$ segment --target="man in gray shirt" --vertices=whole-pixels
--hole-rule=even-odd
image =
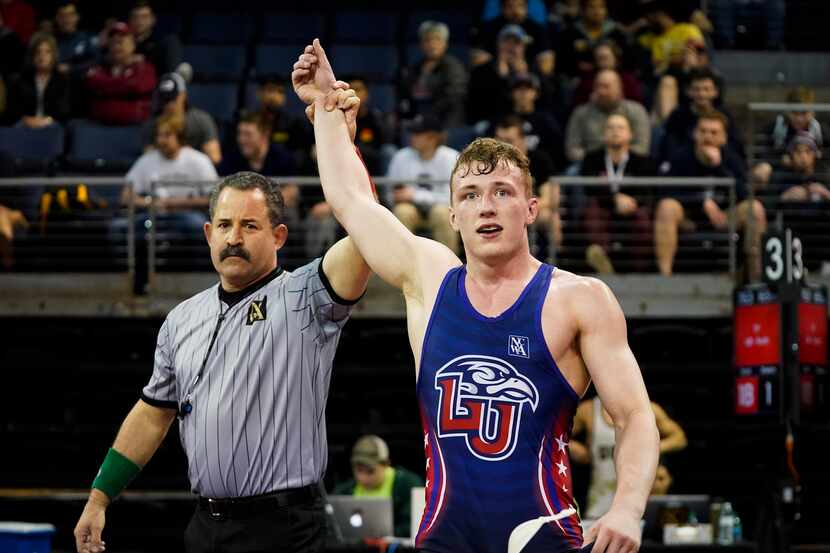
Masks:
[[[282,222],[284,203],[277,184],[253,172],[229,175],[218,184],[211,197],[210,222],[205,224],[205,233],[220,283],[186,300],[171,311],[159,331],[153,374],[120,430],[97,475],[87,503],[74,532],[79,553],[100,553],[105,549],[101,538],[107,506],[151,458],[178,415],[180,439],[188,460],[188,476],[199,505],[184,535],[187,552],[319,551],[324,539],[324,510],[318,487],[327,463],[325,408],[335,349],[351,308],[364,292],[370,271],[349,237],[342,240],[317,259],[289,274],[279,267],[275,253],[284,245],[288,230]]]
[[[567,126],[565,150],[567,158],[573,162],[581,162],[587,152],[604,147],[604,129],[607,118],[613,114],[623,114],[630,123],[632,134],[631,150],[640,155],[647,155],[649,151],[651,131],[648,115],[642,105],[624,98],[619,74],[613,70],[603,70],[596,75],[591,101],[577,108],[571,116]]]
[[[190,146],[205,153],[216,166],[222,159],[222,155],[217,126],[211,115],[204,111],[188,105],[186,83],[183,77],[177,73],[169,73],[162,76],[154,94],[154,108],[159,116],[175,114],[185,118],[185,143]],[[157,116],[143,124],[141,128],[141,138],[145,151],[152,148],[156,133]]]

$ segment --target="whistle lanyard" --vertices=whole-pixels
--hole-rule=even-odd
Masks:
[[[629,158],[628,153],[624,154],[618,165],[616,171],[613,162],[609,153],[606,152],[605,158],[606,174],[610,184],[611,191],[614,195],[620,191],[620,187]]]

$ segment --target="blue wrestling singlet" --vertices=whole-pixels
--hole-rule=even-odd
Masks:
[[[425,333],[417,389],[423,426],[427,473],[426,504],[415,543],[423,551],[431,553],[506,553],[511,532],[523,522],[577,507],[572,494],[568,443],[579,398],[558,369],[542,334],[541,313],[555,267],[543,264],[514,304],[498,317],[485,317],[474,309],[465,292],[466,267],[452,268],[444,278]],[[543,524],[521,551],[525,553],[562,553],[578,550],[583,545],[579,517],[575,514]]]

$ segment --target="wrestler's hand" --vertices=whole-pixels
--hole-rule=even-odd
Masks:
[[[294,91],[305,104],[310,105],[316,100],[325,96],[334,89],[343,89],[348,88],[348,84],[336,80],[330,63],[318,39],[314,39],[313,44],[307,46],[294,65],[291,77]]]
[[[97,490],[93,490],[88,501],[74,530],[74,536],[78,553],[102,553],[105,549],[105,544],[102,540],[102,533],[105,523],[105,513],[108,502],[108,500],[103,493]]]
[[[628,511],[613,508],[597,521],[586,534],[584,538],[584,544],[595,543],[590,553],[635,553],[639,550],[641,539],[640,519]]]
[[[344,111],[349,134],[352,141],[355,141],[356,131],[356,123],[358,112],[360,108],[360,101],[354,90],[349,88],[343,89],[338,89],[332,91],[321,100],[324,104],[324,109],[329,112],[335,109],[339,109]],[[314,124],[314,116],[316,108],[315,104],[310,104],[305,111],[308,118]]]

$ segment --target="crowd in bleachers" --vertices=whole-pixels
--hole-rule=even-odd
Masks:
[[[140,208],[154,180],[205,180],[247,169],[271,175],[317,175],[312,131],[288,82],[289,69],[307,41],[322,36],[341,78],[350,82],[362,100],[356,143],[371,174],[401,180],[381,196],[409,229],[429,233],[459,252],[458,236],[447,225],[448,178],[458,151],[477,136],[496,136],[528,152],[542,207],[533,243],[539,257],[552,258],[561,248],[579,248],[589,268],[601,272],[624,270],[672,272],[682,237],[694,235],[703,244],[726,239],[729,216],[739,228],[750,228],[748,274],[757,274],[757,242],[766,225],[766,207],[783,202],[818,203],[830,200],[820,167],[826,130],[809,110],[782,113],[768,130],[769,144],[779,156],[749,169],[743,132],[723,101],[728,79],[711,64],[712,44],[734,45],[736,38],[728,29],[716,29],[694,2],[585,0],[549,3],[538,0],[485,0],[479,15],[453,9],[398,12],[343,10],[322,13],[210,14],[157,14],[146,0],[138,0],[126,14],[113,13],[100,29],[86,27],[79,3],[60,0],[51,12],[37,13],[22,0],[1,0],[0,13],[0,176],[82,174],[127,175]],[[289,224],[299,229],[294,246],[305,256],[317,255],[337,238],[339,231],[326,204],[308,189],[284,182]],[[733,177],[736,181],[737,206],[728,206],[724,195],[700,189],[619,188],[619,178],[657,176]],[[191,232],[199,221],[176,211],[203,207],[188,189],[169,187],[161,201],[182,232]],[[604,176],[607,188],[561,189],[553,175]],[[25,220],[25,211],[11,223],[0,220],[0,252]],[[12,198],[0,198],[0,217],[17,212]],[[796,103],[814,103],[810,90],[799,90],[789,99]],[[721,6],[713,20],[728,22],[736,16]],[[781,46],[780,28],[767,28],[772,46]],[[774,13],[782,2],[770,0],[761,3]],[[141,216],[136,227],[147,229]]]

